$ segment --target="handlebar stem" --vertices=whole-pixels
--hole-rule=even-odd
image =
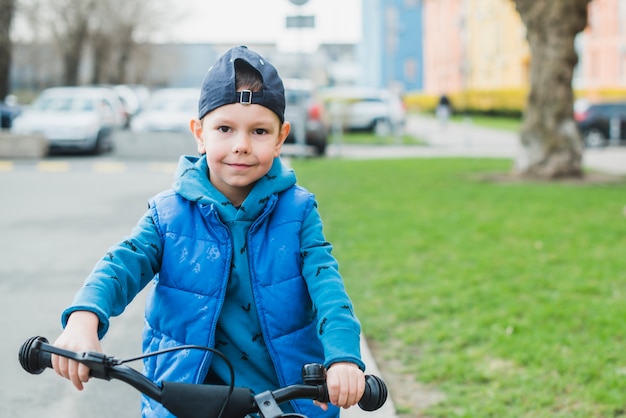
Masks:
[[[255,396],[255,400],[261,417],[279,417],[283,415],[283,412],[279,406],[274,396],[271,391],[265,391]]]

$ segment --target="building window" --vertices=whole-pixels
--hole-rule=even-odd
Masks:
[[[414,82],[417,80],[417,76],[418,70],[417,60],[413,58],[407,58],[404,63],[404,76],[406,80],[410,82]]]

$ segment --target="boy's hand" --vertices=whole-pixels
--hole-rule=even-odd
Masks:
[[[365,387],[365,378],[364,374],[356,364],[345,362],[333,364],[328,368],[326,380],[329,394],[330,403],[339,407],[348,408],[358,403],[363,395]],[[319,404],[322,409],[327,410],[327,404]]]
[[[64,330],[54,343],[54,346],[68,350],[80,352],[85,351],[91,351],[102,352],[101,346],[97,332],[99,321],[98,317],[93,313],[86,311],[75,311],[69,318],[66,326]],[[89,367],[61,356],[52,355],[51,359],[52,365],[57,374],[70,380],[78,390],[83,390],[83,384],[89,380]]]

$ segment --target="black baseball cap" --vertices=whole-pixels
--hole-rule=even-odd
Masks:
[[[209,112],[224,105],[236,103],[249,104],[260,104],[276,113],[281,122],[284,122],[285,98],[283,83],[275,68],[260,55],[244,46],[239,46],[229,50],[219,58],[209,69],[202,83],[199,102],[198,116],[200,120]],[[248,90],[236,91],[235,64],[236,60],[243,60],[260,74],[263,86],[261,91],[255,92]]]

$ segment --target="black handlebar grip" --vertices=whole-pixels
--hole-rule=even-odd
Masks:
[[[377,410],[383,406],[387,399],[388,393],[387,388],[383,380],[374,375],[366,375],[366,383],[364,393],[358,404],[361,409],[365,411],[373,411]]]
[[[51,353],[40,351],[38,347],[40,343],[48,343],[48,340],[44,337],[30,337],[26,342],[23,343],[19,351],[19,361],[24,370],[31,374],[40,374],[47,368],[52,368],[51,357]]]

